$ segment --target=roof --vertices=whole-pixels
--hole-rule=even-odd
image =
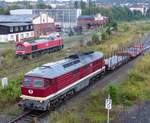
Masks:
[[[35,16],[32,15],[0,15],[0,23],[4,22],[2,23],[8,23],[13,22],[17,23],[22,22],[20,23],[29,22],[31,23],[32,22],[32,18]]]
[[[79,16],[78,19],[95,19],[95,17],[91,15],[92,16],[88,15],[81,15],[83,16]]]
[[[53,32],[55,33],[52,33],[46,37],[41,38],[37,38],[26,40],[26,42],[33,44],[46,42],[51,41],[58,39],[59,39],[61,38],[56,36],[60,35],[59,36],[61,35],[57,32]],[[25,42],[24,41],[24,43],[25,43]]]
[[[11,27],[14,26],[24,26],[31,25],[31,23],[0,23],[0,25],[5,26]]]
[[[50,63],[45,64],[40,67],[34,69],[26,74],[26,76],[32,76],[37,77],[48,78],[50,79],[55,78],[64,74],[70,72],[79,68],[86,65],[103,57],[103,53],[99,52],[92,52],[88,54],[76,55],[72,55],[72,56],[62,60]]]

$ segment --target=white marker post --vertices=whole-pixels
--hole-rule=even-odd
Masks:
[[[109,110],[113,109],[112,108],[112,100],[110,98],[110,93],[108,96],[108,99],[105,100],[105,107],[107,110],[107,123],[109,123]]]
[[[8,79],[9,78],[5,77],[1,79],[2,84],[2,88],[4,88],[8,86]]]

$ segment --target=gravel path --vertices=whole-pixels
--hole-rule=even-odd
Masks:
[[[125,109],[124,109],[119,113],[118,114],[117,118],[111,123],[150,123],[150,101],[147,101],[141,104],[136,105],[131,108],[130,111],[128,111]]]

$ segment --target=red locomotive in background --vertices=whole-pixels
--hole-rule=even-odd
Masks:
[[[35,40],[31,40],[23,42],[18,42],[16,45],[16,54],[17,56],[26,57],[31,56],[33,57],[38,55],[42,53],[56,51],[62,49],[64,44],[63,45],[63,40],[60,34],[58,33],[54,33],[50,34],[47,38],[40,38]]]

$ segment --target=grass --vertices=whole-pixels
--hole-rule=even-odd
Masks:
[[[80,123],[102,123],[106,122],[107,111],[104,107],[104,102],[105,98],[109,92],[113,101],[113,108],[112,108],[110,116],[110,117],[112,121],[117,114],[121,107],[125,106],[129,110],[134,104],[145,101],[150,99],[150,70],[150,63],[149,65],[150,59],[150,53],[144,56],[141,60],[136,63],[134,68],[130,71],[128,73],[128,77],[124,81],[119,84],[115,85],[109,85],[103,89],[102,90],[98,89],[97,89],[93,91],[92,92],[87,99],[82,102],[82,104],[78,104],[75,109],[71,108],[68,108],[61,112],[56,112],[52,115],[50,117],[52,120],[54,117],[55,122],[58,123],[68,123],[64,121],[64,117],[65,119],[67,118],[69,122],[70,123],[74,123],[74,120],[76,120]],[[76,119],[72,120],[70,120],[70,114],[66,115],[67,112],[71,112],[71,114],[75,114]]]
[[[2,50],[15,48],[15,44],[11,43],[0,43],[0,52]]]
[[[149,22],[145,22],[145,23],[142,21],[143,22],[139,22],[129,23],[128,22],[120,23],[118,25],[118,31],[113,33],[113,34],[109,36],[106,40],[102,40],[100,45],[94,45],[88,48],[92,50],[96,50],[104,52],[106,54],[110,54],[112,51],[117,50],[121,47],[125,47],[129,45],[134,44],[136,42],[142,37],[147,34],[150,30],[150,25],[149,27],[150,23]],[[143,23],[144,23],[144,24],[140,24]]]

